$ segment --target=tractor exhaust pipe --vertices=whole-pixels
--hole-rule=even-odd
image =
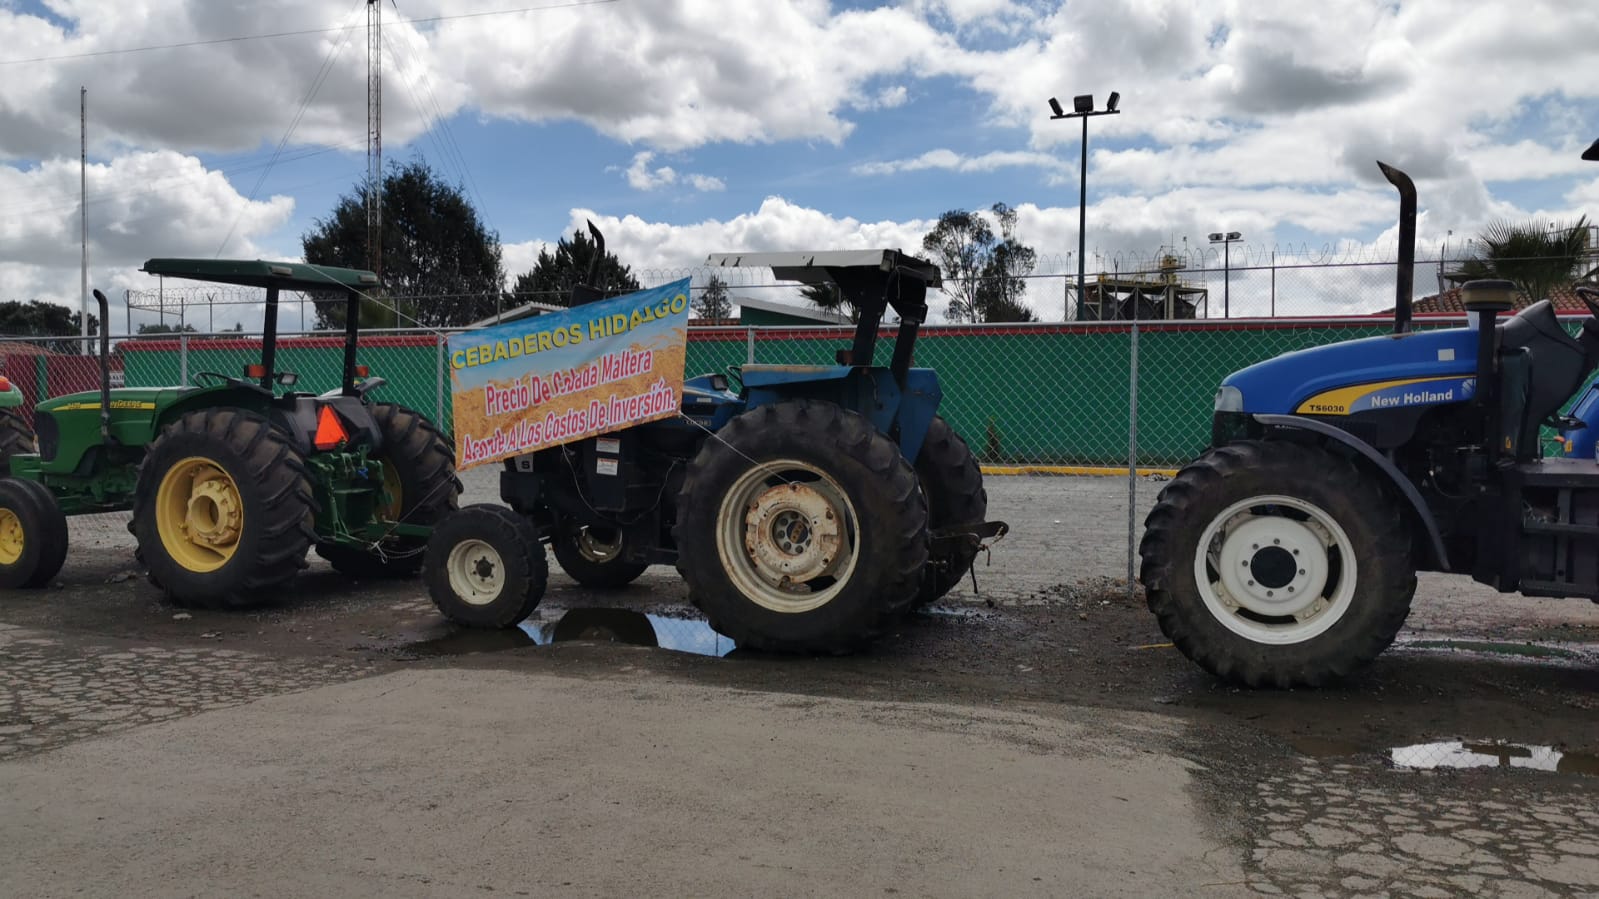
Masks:
[[[1412,316],[1412,301],[1415,251],[1415,235],[1417,212],[1417,193],[1412,179],[1404,172],[1378,160],[1378,165],[1384,176],[1398,191],[1400,195],[1398,275],[1396,279],[1395,334],[1409,332]]]
[[[570,292],[569,306],[574,307],[604,299],[607,287],[605,283],[595,284],[596,274],[604,272],[603,265],[606,253],[604,237],[591,220],[586,220],[588,229],[594,241],[594,254],[591,258],[585,275],[581,283],[573,285]]]
[[[110,417],[109,321],[108,301],[105,295],[98,289],[93,289],[93,295],[98,303],[99,315],[100,348],[99,357],[101,405],[100,412],[100,430],[102,441],[106,444],[112,443],[109,427]]]

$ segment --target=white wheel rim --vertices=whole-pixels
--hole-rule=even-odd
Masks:
[[[505,584],[504,564],[499,553],[489,544],[480,540],[472,539],[460,542],[451,549],[446,564],[451,589],[464,603],[476,606],[487,605],[499,597]]]
[[[807,462],[780,460],[753,468],[740,477],[725,494],[716,520],[719,557],[730,581],[746,598],[765,609],[791,615],[823,607],[840,593],[855,569],[859,554],[860,530],[857,515],[843,488],[829,475]]]
[[[596,537],[591,529],[585,526],[580,529],[575,539],[576,546],[581,557],[591,562],[602,564],[612,561],[620,554],[622,546],[622,538],[619,530],[613,540],[606,541]]]
[[[1352,602],[1357,582],[1357,562],[1351,541],[1337,521],[1320,507],[1301,499],[1279,495],[1263,495],[1236,502],[1212,519],[1200,538],[1194,560],[1195,580],[1206,608],[1226,629],[1256,643],[1279,645],[1302,643],[1325,633],[1346,614]]]

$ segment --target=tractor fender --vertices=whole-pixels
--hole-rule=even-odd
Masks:
[[[1415,487],[1388,458],[1371,446],[1345,431],[1325,422],[1298,416],[1279,414],[1255,414],[1254,419],[1265,428],[1283,428],[1304,430],[1335,441],[1354,450],[1383,474],[1409,505],[1414,517],[1425,529],[1437,567],[1441,570],[1450,570],[1446,551],[1435,519],[1425,501]]]

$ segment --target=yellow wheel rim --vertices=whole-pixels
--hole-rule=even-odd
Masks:
[[[12,509],[0,507],[0,565],[12,565],[20,561],[25,545],[25,535],[20,519]]]
[[[376,517],[389,522],[396,522],[400,520],[403,512],[403,488],[400,476],[394,463],[388,460],[381,460],[383,467],[383,488],[389,498],[387,503],[379,502],[375,511]]]
[[[188,571],[207,572],[218,570],[234,556],[244,525],[243,502],[234,479],[214,461],[203,457],[189,457],[178,462],[168,470],[158,487],[154,511],[157,529],[167,554]]]

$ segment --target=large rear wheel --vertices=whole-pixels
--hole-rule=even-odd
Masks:
[[[15,408],[0,410],[0,478],[8,474],[10,458],[15,455],[32,454],[37,452],[37,444],[34,433],[19,409]]]
[[[383,466],[383,485],[388,501],[379,507],[378,522],[432,525],[457,508],[462,487],[456,476],[453,448],[433,423],[418,412],[397,404],[377,403],[370,408],[382,436],[382,449],[375,457]],[[318,544],[315,551],[338,571],[355,578],[413,577],[422,567],[426,538],[394,535],[386,538],[373,547],[328,543]]]
[[[623,536],[619,529],[582,526],[573,526],[564,533],[557,534],[550,543],[556,559],[563,571],[584,586],[596,589],[617,589],[633,582],[648,568],[647,564],[627,561],[623,556]]]
[[[1192,660],[1219,677],[1252,686],[1318,686],[1367,664],[1392,642],[1406,618],[1416,583],[1410,535],[1397,505],[1385,494],[1374,477],[1349,459],[1320,448],[1282,442],[1241,442],[1213,450],[1185,468],[1163,491],[1148,518],[1140,550],[1146,598],[1164,633]]]
[[[928,506],[930,531],[957,531],[963,526],[977,526],[986,522],[987,498],[980,467],[964,439],[940,417],[934,416],[914,467]],[[932,603],[943,597],[970,572],[980,545],[978,538],[958,538],[941,540],[933,546],[915,604],[918,608]]]
[[[743,647],[775,651],[842,653],[863,646],[907,610],[916,597],[927,558],[927,507],[913,471],[896,446],[864,417],[827,401],[791,400],[744,412],[706,442],[690,466],[679,498],[674,534],[679,554],[678,569],[689,585],[691,598],[716,629]]]
[[[177,604],[209,608],[243,608],[270,601],[274,587],[280,587],[305,566],[305,553],[314,539],[312,490],[304,460],[286,437],[258,413],[236,408],[214,408],[193,411],[177,419],[151,444],[140,466],[133,510],[133,527],[140,555],[153,578]]]

